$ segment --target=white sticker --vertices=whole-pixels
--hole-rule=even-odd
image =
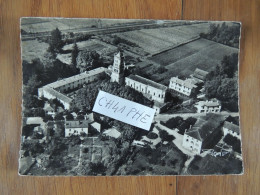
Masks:
[[[105,92],[103,91],[99,91],[99,93],[96,99],[93,111],[104,115],[123,122],[143,129],[148,130],[149,130],[154,117],[155,111],[155,109],[133,102]]]

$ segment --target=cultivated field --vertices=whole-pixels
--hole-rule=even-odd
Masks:
[[[206,71],[210,71],[214,69],[217,65],[221,63],[222,60],[225,55],[229,55],[233,53],[237,53],[238,51],[237,49],[228,46],[204,39],[198,39],[198,40],[182,45],[166,52],[161,53],[150,58],[149,60],[155,62],[155,67],[158,67],[158,64],[165,66],[168,70],[161,74],[153,74],[152,77],[155,81],[168,85],[169,83],[169,79],[173,76],[181,75],[187,77],[194,72],[197,67]],[[149,68],[151,71],[151,67],[145,67],[144,70],[149,72]]]
[[[151,54],[154,54],[168,48],[177,46],[178,45],[182,43],[184,43],[197,37],[198,37],[201,32],[208,32],[209,28],[210,27],[206,24],[203,23],[201,24],[182,26],[169,27],[157,29],[146,29],[131,31],[121,33],[117,33],[115,34],[121,38],[125,39],[138,45],[142,48],[147,52]]]

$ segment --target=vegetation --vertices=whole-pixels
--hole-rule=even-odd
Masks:
[[[228,26],[225,22],[220,25],[218,24],[211,24],[210,27],[210,32],[207,34],[201,33],[200,36],[207,39],[212,40],[216,42],[231,46],[232,47],[233,47],[239,48],[239,44],[240,28],[240,24]]]
[[[236,152],[241,153],[241,142],[238,138],[231,136],[233,135],[227,134],[224,139],[223,141],[229,145],[232,146],[233,150]]]
[[[61,31],[57,28],[51,32],[51,34],[49,42],[49,47],[48,49],[55,57],[57,53],[61,51],[64,44],[62,40],[62,38]]]
[[[76,43],[76,41],[73,46],[73,48],[71,53],[72,61],[71,59],[72,66],[73,64],[76,68],[77,64],[77,57],[79,52],[78,47]]]
[[[112,83],[107,81],[110,78],[103,78],[103,80],[100,79],[100,80],[93,83],[88,84],[87,86],[81,89],[79,89],[75,98],[72,103],[72,107],[71,105],[72,110],[77,109],[81,110],[84,109],[88,112],[92,111],[96,98],[98,94],[99,90],[101,90],[120,97],[151,107],[152,103],[152,102],[143,96],[143,94],[127,86],[121,85],[115,82]]]
[[[82,51],[80,52],[79,52],[76,60],[77,68],[79,68],[80,72],[83,72],[87,70],[91,70],[96,68],[104,66],[102,57],[95,51]]]
[[[208,75],[205,82],[205,92],[207,97],[210,98],[216,98],[222,102],[223,102],[223,107],[226,108],[231,111],[237,112],[238,110],[238,85],[237,81],[238,75],[238,56],[237,54],[233,54],[230,56],[225,56],[222,61],[220,65],[215,68],[215,70],[211,71]]]

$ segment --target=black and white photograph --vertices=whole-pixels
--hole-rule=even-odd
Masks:
[[[225,21],[192,21],[119,19],[41,18],[26,17],[21,19],[21,50],[23,81],[23,88],[21,143],[19,165],[19,174],[37,176],[82,176],[179,175],[212,175],[243,174],[243,161],[241,147],[241,135],[239,119],[239,90],[238,86],[239,66],[239,56],[241,25],[239,22]],[[93,108],[101,91],[147,107],[155,112],[148,130],[125,121],[139,118],[142,123],[146,120],[140,112],[127,113],[132,119],[118,120],[109,115],[94,111]],[[123,108],[111,101],[103,102],[104,110],[111,108],[111,112],[123,112]]]

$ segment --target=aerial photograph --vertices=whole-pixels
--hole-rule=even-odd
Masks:
[[[119,19],[45,18],[21,17],[21,51],[23,78],[23,90],[21,142],[19,165],[19,174],[37,176],[96,176],[159,175],[210,175],[243,174],[243,161],[241,149],[241,136],[239,120],[239,90],[238,86],[239,66],[240,23],[229,21],[192,21]],[[108,93],[154,109],[155,113],[150,129],[146,130],[93,111],[94,104],[100,91]]]

